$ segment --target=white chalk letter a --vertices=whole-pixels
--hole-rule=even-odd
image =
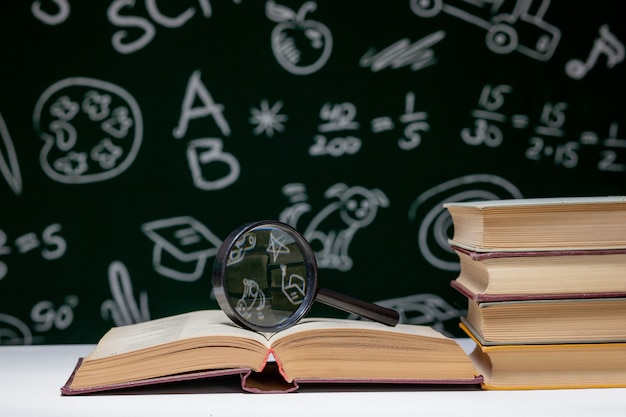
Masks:
[[[230,136],[230,128],[227,121],[223,116],[223,105],[215,103],[211,95],[200,79],[201,72],[197,69],[191,76],[187,86],[179,120],[178,125],[173,131],[173,136],[178,139],[182,138],[186,134],[188,126],[190,120],[212,115],[219,128],[224,136]],[[197,96],[204,105],[200,107],[192,107]]]

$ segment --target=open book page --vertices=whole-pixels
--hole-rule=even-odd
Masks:
[[[469,381],[475,379],[475,372],[467,356],[456,341],[443,335],[431,327],[400,324],[394,327],[374,322],[357,320],[307,319],[289,329],[280,332],[270,338],[272,348],[282,376],[289,382],[296,380],[303,381],[323,380],[368,381],[464,380]]]
[[[384,325],[376,322],[360,320],[352,320],[325,318],[305,318],[296,325],[290,328],[275,334],[268,335],[270,342],[274,343],[283,338],[291,336],[294,334],[314,330],[361,330],[380,331],[385,332],[445,339],[446,337],[432,328],[427,326],[405,325],[399,324],[394,327]]]
[[[85,360],[94,360],[178,341],[201,337],[237,337],[255,340],[264,345],[268,345],[268,341],[263,335],[238,327],[220,310],[204,310],[172,316],[131,325],[111,328],[100,341],[95,349]]]

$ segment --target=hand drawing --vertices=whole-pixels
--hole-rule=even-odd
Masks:
[[[139,306],[134,297],[133,289],[131,279],[126,267],[121,261],[115,261],[110,264],[108,271],[108,275],[109,285],[113,298],[104,301],[101,306],[101,315],[103,319],[107,320],[111,318],[117,326],[121,326],[146,321],[150,319],[150,314],[148,308],[148,297],[146,292],[142,291],[139,295]]]

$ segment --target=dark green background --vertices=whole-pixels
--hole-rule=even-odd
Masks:
[[[487,196],[495,198],[626,194],[626,126],[626,64],[621,60],[611,67],[604,53],[581,80],[569,78],[564,68],[571,59],[587,60],[604,24],[622,47],[626,41],[625,7],[621,1],[577,2],[533,0],[530,11],[548,5],[543,20],[559,31],[560,38],[553,56],[542,62],[518,51],[500,55],[487,49],[484,29],[444,12],[428,19],[411,12],[410,1],[319,1],[305,19],[324,24],[332,35],[332,52],[326,64],[311,74],[295,75],[279,65],[271,50],[271,31],[278,25],[265,15],[266,2],[253,0],[157,1],[162,14],[172,17],[194,8],[196,14],[179,28],[166,28],[150,18],[144,1],[126,2],[119,15],[138,17],[155,29],[155,37],[141,49],[124,55],[112,47],[112,36],[125,29],[131,41],[142,34],[141,30],[116,26],[107,19],[107,9],[117,2],[41,1],[8,1],[0,6],[0,111],[20,165],[21,193],[14,192],[3,175],[0,186],[0,343],[93,343],[116,321],[101,312],[102,304],[113,298],[109,283],[110,271],[128,271],[129,297],[138,307],[143,296],[151,318],[197,309],[218,307],[211,295],[210,269],[214,259],[209,256],[201,278],[185,282],[159,274],[152,265],[154,243],[141,229],[148,222],[182,216],[192,217],[221,239],[243,222],[277,218],[296,201],[282,191],[285,184],[303,184],[309,208],[296,226],[303,231],[315,215],[338,200],[323,194],[337,184],[383,192],[389,206],[379,208],[373,221],[355,233],[347,251],[353,263],[351,269],[322,268],[318,277],[323,286],[371,301],[384,301],[403,310],[410,322],[431,324],[459,336],[458,320],[466,301],[449,287],[456,260],[440,239],[452,231],[441,208],[442,201]],[[33,120],[36,102],[49,86],[69,77],[86,77],[109,82],[131,93],[142,111],[143,139],[135,161],[123,173],[105,181],[83,184],[64,184],[46,175],[39,160],[43,142]],[[215,138],[223,142],[223,151],[236,157],[241,169],[237,182],[215,191],[195,188],[186,155],[189,142],[202,138]],[[327,139],[354,136],[362,145],[356,154],[311,156],[309,152],[323,122],[320,111],[326,105],[353,104],[358,129],[327,133]],[[371,48],[379,52],[404,38],[413,43],[437,33],[446,35],[428,48],[434,54],[430,65],[414,71],[409,65],[375,71],[358,63]],[[507,121],[495,123],[503,135],[498,146],[465,143],[460,132],[473,128],[479,97],[486,85],[511,87],[499,112]],[[216,104],[220,104],[231,131],[226,137],[211,116],[190,120],[186,134],[180,140],[171,134],[178,124],[187,84],[196,70]],[[406,125],[400,121],[407,94],[415,94],[415,111],[427,112],[428,131],[422,131],[420,145],[407,151],[397,147]],[[256,135],[250,108],[260,108],[263,99],[271,106],[282,101],[280,113],[287,116],[283,131]],[[559,137],[537,134],[544,106],[566,104]],[[30,6],[38,5],[51,16],[59,12],[58,4],[69,4],[69,14],[57,25],[49,25],[34,16]],[[429,219],[440,219],[424,236],[428,250],[448,267],[431,263],[418,243],[421,226]],[[61,257],[45,259],[46,250],[59,249],[43,236],[50,228],[66,245]],[[393,129],[375,134],[370,123],[383,115],[394,121]],[[337,230],[344,226],[337,212],[323,223],[324,230]],[[487,10],[460,0],[448,3],[492,17]],[[214,179],[224,175],[224,166],[214,165],[204,173]],[[526,127],[512,127],[512,115],[527,115]],[[314,314],[345,316],[342,312],[316,306]],[[597,144],[580,143],[585,131],[597,135]],[[283,0],[278,3],[297,11],[304,2]],[[576,159],[561,160],[557,154],[568,147]],[[538,143],[539,136],[544,146],[535,158],[528,155]],[[613,158],[614,170],[603,170],[601,161]],[[617,141],[606,142],[612,126],[617,127]],[[200,4],[211,4],[211,16],[204,16]],[[8,156],[5,134],[0,155]],[[311,50],[303,50],[303,59],[313,59]],[[27,251],[23,245],[29,237],[34,244]],[[507,7],[528,2],[508,0]]]

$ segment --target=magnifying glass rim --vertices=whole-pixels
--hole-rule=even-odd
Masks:
[[[247,223],[241,226],[229,234],[220,246],[216,255],[212,275],[212,280],[215,296],[220,307],[231,320],[242,327],[262,332],[277,332],[290,327],[295,324],[308,313],[316,299],[318,288],[316,259],[312,249],[304,237],[293,227],[283,222],[270,220]],[[297,244],[301,251],[306,268],[306,281],[307,289],[303,300],[299,307],[282,322],[271,326],[264,326],[248,321],[239,314],[228,295],[225,281],[228,256],[232,247],[242,236],[259,227],[279,229],[289,234]]]

